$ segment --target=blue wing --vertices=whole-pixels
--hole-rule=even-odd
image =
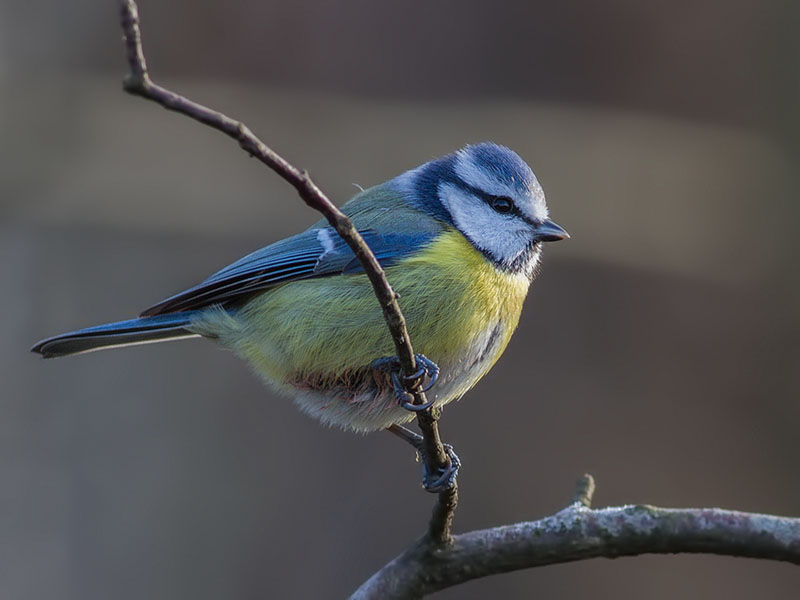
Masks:
[[[309,230],[251,253],[209,277],[200,284],[164,300],[142,312],[140,316],[150,316],[199,309],[216,304],[226,305],[279,284],[309,278],[362,272],[361,266],[352,251],[331,227],[322,227]],[[403,257],[418,251],[432,240],[435,232],[394,233],[380,234],[370,228],[360,232],[382,266],[387,267]]]

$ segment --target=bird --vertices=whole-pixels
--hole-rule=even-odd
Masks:
[[[550,219],[544,193],[531,168],[517,153],[499,144],[485,142],[468,145],[357,194],[341,207],[371,248],[398,296],[421,367],[429,380],[428,400],[436,408],[462,397],[490,370],[504,351],[517,325],[528,290],[538,272],[543,243],[566,239],[569,233]],[[138,318],[73,331],[38,342],[31,350],[48,359],[103,349],[196,337],[212,340],[243,358],[266,383],[294,400],[301,410],[327,425],[363,433],[399,426],[416,416],[397,388],[399,361],[392,356],[394,346],[369,281],[353,251],[323,219],[305,231],[252,252],[195,285],[144,310]]]

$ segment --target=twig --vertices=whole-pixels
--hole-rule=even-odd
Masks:
[[[165,108],[182,114],[220,131],[236,140],[247,153],[258,159],[294,187],[307,205],[320,212],[354,252],[369,279],[382,310],[404,373],[409,376],[416,372],[416,360],[404,317],[397,301],[397,295],[389,283],[380,264],[349,218],[335,206],[310,178],[307,172],[294,166],[256,137],[243,123],[188,99],[154,83],[149,75],[142,45],[138,9],[134,0],[119,0],[120,16],[129,71],[122,85],[127,92],[158,103]],[[438,413],[434,408],[417,413],[417,421],[423,436],[423,458],[427,463],[431,473],[446,467],[448,459],[439,436],[437,423]],[[457,501],[455,485],[451,489],[440,493],[434,519],[429,526],[429,536],[443,543],[450,539],[450,526]],[[409,391],[414,395],[414,404],[423,404],[427,401],[417,382]],[[449,511],[442,520],[442,511]]]
[[[576,487],[575,494],[573,498],[572,506],[577,507],[583,507],[590,508],[592,503],[593,497],[595,490],[595,481],[591,474],[586,473],[576,481]]]
[[[612,558],[653,553],[702,553],[777,560],[800,565],[800,519],[711,508],[703,509],[672,509],[638,505],[591,509],[582,500],[589,500],[593,482],[590,475],[580,479],[580,499],[554,515],[537,520],[456,535],[450,545],[434,547],[423,539],[379,570],[351,596],[351,600],[415,598],[477,578],[523,569],[600,557]]]

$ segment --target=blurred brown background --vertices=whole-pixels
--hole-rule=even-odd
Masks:
[[[146,51],[156,80],[246,121],[255,132],[311,174],[340,203],[354,192],[469,142],[491,139],[514,148],[532,164],[548,195],[552,216],[572,233],[572,240],[550,247],[513,342],[497,367],[464,401],[446,411],[441,429],[463,458],[458,531],[538,517],[562,508],[578,475],[588,470],[598,478],[597,504],[646,502],[670,506],[712,506],[799,515],[800,278],[798,274],[798,4],[764,0],[511,2],[155,2],[141,2]],[[120,91],[123,63],[115,2],[6,0],[0,7],[0,273],[3,284],[0,353],[0,597],[14,599],[341,598],[422,532],[431,507],[410,450],[388,435],[356,436],[322,428],[264,389],[243,364],[208,342],[184,341],[44,362],[26,352],[37,338],[124,317],[195,282],[242,254],[302,229],[317,218],[272,174],[220,135]],[[440,598],[775,598],[796,598],[800,572],[790,565],[702,556],[655,556],[564,565],[486,579],[444,592]]]

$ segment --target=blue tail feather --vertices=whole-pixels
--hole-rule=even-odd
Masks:
[[[40,341],[30,350],[47,358],[59,357],[88,352],[105,348],[142,344],[196,336],[199,335],[186,328],[190,323],[192,316],[200,311],[187,311],[150,317],[145,317],[101,325],[63,334]]]

